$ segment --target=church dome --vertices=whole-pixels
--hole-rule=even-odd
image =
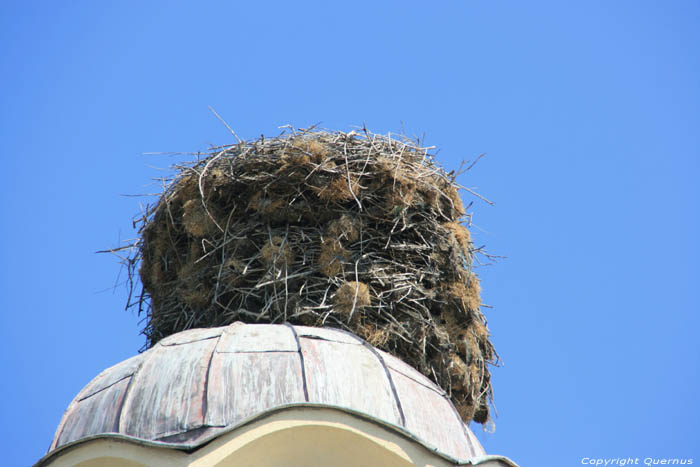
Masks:
[[[236,323],[225,327],[189,330],[169,336],[148,350],[103,371],[78,394],[68,407],[59,425],[48,454],[90,439],[103,437],[154,443],[180,450],[193,450],[234,429],[268,414],[295,407],[333,408],[393,430],[450,459],[464,461],[485,455],[484,450],[468,427],[463,423],[446,393],[423,375],[397,358],[371,346],[355,335],[340,330],[288,325]]]

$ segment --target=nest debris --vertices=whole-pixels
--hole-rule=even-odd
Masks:
[[[140,218],[140,236],[128,261],[133,291],[138,268],[143,290],[128,303],[145,313],[147,347],[172,334],[190,328],[223,326],[239,320],[249,323],[283,323],[341,328],[363,337],[367,342],[404,360],[447,390],[463,421],[488,422],[492,392],[488,365],[498,362],[481,308],[479,279],[471,269],[476,250],[462,221],[468,218],[453,174],[446,173],[419,142],[383,135],[293,129],[291,134],[215,148],[207,156],[189,164],[176,166],[177,174],[158,201]]]

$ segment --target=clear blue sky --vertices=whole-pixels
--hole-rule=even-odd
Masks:
[[[459,180],[496,202],[495,208],[475,200],[475,240],[509,259],[480,270],[493,340],[506,365],[493,371],[498,417],[493,435],[475,429],[488,452],[507,455],[524,466],[578,466],[582,457],[700,458],[699,307],[700,3],[692,1],[550,1],[518,2],[465,0],[432,2],[379,1],[331,2],[2,2],[0,9],[0,139],[4,184],[0,192],[0,351],[3,373],[0,438],[12,465],[29,465],[44,455],[64,409],[76,393],[101,370],[136,353],[143,343],[138,317],[123,309],[126,297],[115,258],[94,253],[134,236],[130,221],[147,199],[120,196],[158,191],[150,180],[178,158],[143,156],[144,152],[204,150],[210,145],[231,143],[232,136],[206,109],[211,104],[244,139],[276,134],[282,124],[348,130],[365,122],[372,131],[424,134],[448,170],[486,151],[487,156]]]

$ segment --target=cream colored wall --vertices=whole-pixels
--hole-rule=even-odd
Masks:
[[[100,457],[97,459],[87,460],[76,464],[76,467],[145,467],[145,464],[117,457]]]
[[[188,465],[185,454],[167,449],[146,447],[129,442],[111,439],[94,439],[71,448],[51,459],[44,465],[54,467],[163,467],[172,465],[176,467]]]
[[[295,465],[304,466],[320,466],[335,465],[340,466],[385,465],[389,467],[424,466],[445,467],[453,465],[414,442],[381,425],[354,417],[344,412],[328,409],[297,408],[280,412],[221,437],[197,453],[199,457],[191,463],[192,467],[219,466],[223,467],[252,465],[270,467]]]
[[[333,466],[339,467],[362,466],[376,466],[409,467],[413,465],[410,461],[382,446],[348,432],[323,426],[302,426],[278,431],[264,436],[240,448],[215,464],[220,467],[257,466],[261,467],[291,465],[298,467]],[[194,464],[202,466],[209,465],[209,458],[205,458]]]
[[[191,454],[166,448],[149,447],[113,439],[97,439],[79,444],[48,460],[42,466],[117,467],[158,466],[189,467],[271,467],[286,466],[311,467],[332,465],[340,467],[361,466],[412,467],[447,467],[453,465],[415,442],[382,425],[360,419],[341,411],[330,409],[312,409],[307,407],[289,409],[274,414],[225,434]]]

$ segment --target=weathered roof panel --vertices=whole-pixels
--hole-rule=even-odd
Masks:
[[[199,341],[218,337],[222,334],[223,330],[222,328],[205,328],[203,329],[192,329],[180,332],[166,337],[159,341],[158,345],[163,346],[181,345]]]
[[[348,345],[343,343],[301,337],[300,342],[303,355],[310,402],[346,407],[401,426],[401,420],[396,401],[384,369],[375,355],[363,346]]]
[[[480,451],[473,446],[466,434],[466,428],[456,411],[448,399],[437,392],[422,385],[417,385],[409,378],[397,371],[389,369],[406,417],[406,423],[405,427],[408,431],[421,434],[422,439],[435,446],[439,446],[443,450],[450,453],[457,458],[467,458],[477,454],[484,454],[483,449],[479,446]],[[439,418],[426,416],[426,414],[439,414]]]
[[[142,354],[107,369],[85,387],[70,405],[60,424],[50,450],[90,436],[112,433],[147,441],[159,441],[175,448],[191,449],[247,419],[297,404],[338,407],[361,413],[405,431],[457,460],[483,454],[483,450],[467,427],[463,424],[445,393],[424,376],[397,358],[373,348],[355,335],[333,329],[283,325],[235,323],[227,327],[186,331],[170,336]]]
[[[76,398],[78,400],[86,398],[134,374],[143,362],[143,355],[136,355],[105,370],[101,373],[83,388]]]
[[[442,395],[446,394],[445,391],[437,386],[429,379],[421,373],[403,362],[399,359],[388,353],[377,349],[377,351],[382,358],[389,369],[396,371],[416,382]]]
[[[217,339],[204,339],[183,345],[163,346],[159,345],[150,351],[148,357],[136,375],[122,411],[120,425],[122,432],[142,439],[155,439],[200,427],[203,423],[204,392],[210,359]]]
[[[205,424],[213,426],[228,426],[254,415],[285,404],[305,402],[300,358],[298,353],[282,352],[261,352],[257,353],[216,353],[212,359],[207,394],[207,408]],[[251,372],[250,368],[255,368],[256,372]]]
[[[98,433],[110,433],[119,431],[118,425],[119,413],[128,386],[131,378],[127,377],[110,386],[79,401],[75,401],[66,414],[64,423],[57,440],[57,444],[61,445]]]
[[[363,342],[360,338],[347,332],[335,329],[304,326],[293,326],[299,337],[305,337],[326,340],[336,342],[361,345]]]
[[[298,350],[296,341],[292,329],[286,326],[273,325],[267,324],[253,324],[242,326],[234,326],[224,332],[218,345],[216,351],[220,353],[225,352],[248,352],[289,351],[295,352]]]

